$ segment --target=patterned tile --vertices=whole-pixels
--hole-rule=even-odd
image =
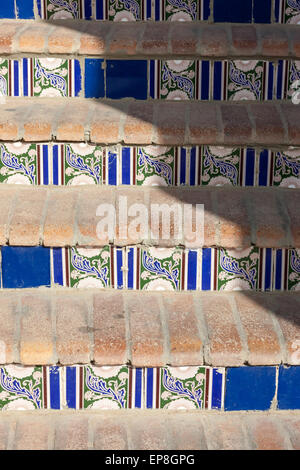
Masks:
[[[37,146],[36,144],[24,144],[20,142],[0,144],[0,183],[13,184],[37,184],[38,163]]]
[[[140,280],[140,290],[181,290],[182,286],[182,269],[184,265],[183,259],[184,255],[183,250],[179,248],[169,249],[149,247],[148,249],[143,249],[145,248],[138,249],[140,260],[140,274],[137,274]]]
[[[300,24],[300,4],[299,0],[282,0],[281,3],[280,7],[281,13],[283,20],[282,22],[286,23],[295,24]]]
[[[64,144],[64,184],[69,185],[96,184],[101,184],[102,180],[102,166],[104,149],[98,146],[74,144]]]
[[[70,274],[66,276],[70,278],[69,285],[71,287],[84,288],[100,288],[113,286],[113,262],[112,249],[108,246],[101,249],[73,248],[69,249],[69,264],[66,268]]]
[[[37,0],[38,9],[40,17],[47,20],[68,19],[90,19],[92,15],[92,0]]]
[[[13,365],[9,365],[0,368],[0,409],[5,410],[30,410],[43,408],[43,380],[42,367],[24,367]]]
[[[258,286],[259,264],[260,258],[259,253],[259,249],[255,247],[243,250],[228,250],[222,249],[218,250],[218,259],[217,282],[217,290],[256,290]]]
[[[33,84],[33,96],[69,97],[73,97],[79,94],[81,87],[81,78],[79,61],[71,59],[45,58],[33,59],[34,63],[33,65],[34,69]]]
[[[210,14],[210,4],[209,0],[201,0],[197,1],[193,0],[186,1],[178,0],[156,0],[155,5],[155,20],[182,21],[203,20],[207,20]]]
[[[225,22],[248,23],[252,23],[252,0],[242,0],[244,1],[236,0],[226,0],[226,3],[222,0],[214,0],[214,22]]]

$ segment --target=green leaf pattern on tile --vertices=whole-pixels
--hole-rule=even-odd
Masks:
[[[201,180],[203,185],[218,185],[231,184],[235,186],[239,184],[240,151],[240,149],[230,149],[219,147],[209,147],[203,146],[202,167],[202,171]]]
[[[289,250],[289,269],[288,284],[288,288],[289,290],[296,291],[300,290],[300,250],[298,249],[291,249],[293,250]]]
[[[120,367],[87,367],[85,369],[84,400],[84,408],[127,408],[128,384],[128,369],[126,366]]]
[[[259,254],[259,249],[255,247],[243,250],[230,250],[220,249],[218,257],[219,261],[218,266],[218,290],[243,290],[256,289],[258,280]]]
[[[300,187],[300,150],[297,151],[293,150],[291,152],[276,152],[275,157],[274,172],[273,179],[273,183],[275,186],[296,187]],[[285,155],[287,153],[290,155]]]
[[[71,261],[70,265],[71,271],[71,287],[110,287],[110,252],[109,245],[101,249],[71,248]]]
[[[194,408],[202,409],[204,406],[205,368],[193,367],[172,367],[168,368],[162,368],[161,373],[161,389],[160,408],[179,409],[196,409]]]
[[[228,99],[233,100],[262,100],[263,65],[263,61],[249,60],[245,61],[239,60],[237,61],[229,61],[228,66],[228,88],[227,86]]]
[[[170,60],[168,61],[161,61],[161,83],[160,98],[164,98],[172,100],[176,99],[185,100],[195,98],[195,79],[197,63],[196,61],[186,60]]]
[[[101,174],[103,150],[101,147],[95,146],[83,146],[72,144],[68,145],[65,145],[65,181],[67,185],[88,184],[101,184],[102,175]]]
[[[150,146],[145,148],[138,148],[137,171],[137,185],[160,185],[164,186],[173,184],[174,160],[175,159],[174,154],[175,150],[174,148]]]
[[[150,290],[180,290],[181,278],[182,250],[178,249],[149,248],[147,249],[142,249],[141,258],[141,289]]]
[[[8,410],[11,409],[36,409],[42,407],[42,367],[37,367],[31,368],[15,366],[10,365],[5,367],[0,368],[0,408]]]
[[[37,166],[37,157],[36,144],[31,144],[14,143],[10,144],[0,144],[0,183],[17,184],[36,184]]]

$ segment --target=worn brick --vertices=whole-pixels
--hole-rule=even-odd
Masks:
[[[128,360],[126,349],[126,322],[123,296],[119,293],[118,297],[112,293],[108,292],[104,294],[98,293],[94,295],[93,323],[94,343],[94,360],[96,364],[103,365],[117,365],[126,363]]]
[[[281,108],[281,115],[285,123],[285,127],[287,128],[288,136],[288,145],[293,145],[297,146],[300,142],[300,132],[299,109],[299,105],[296,105],[291,102],[289,103],[282,103]],[[296,98],[299,99],[299,92]],[[277,140],[273,142],[277,144]]]
[[[289,55],[289,46],[288,33],[286,29],[270,28],[261,27],[258,31],[259,31],[260,40],[261,44],[261,48],[263,56],[270,57],[285,57]]]
[[[42,295],[24,294],[21,299],[20,341],[19,345],[20,349],[20,361],[25,365],[32,365],[39,364],[39,365],[55,363],[52,327],[51,312],[50,299]]]
[[[165,313],[166,323],[168,328],[170,349],[169,354],[169,359],[167,362],[174,366],[182,366],[187,364],[192,365],[199,365],[203,363],[202,351],[203,345],[199,334],[196,314],[194,305],[193,296],[186,292],[184,295],[169,295],[163,298],[163,304]]]
[[[52,431],[52,423],[50,420],[46,420],[40,416],[28,416],[19,416],[17,422],[13,446],[13,450],[49,450],[49,442]]]
[[[110,25],[103,22],[99,23],[98,20],[96,23],[89,21],[86,30],[81,34],[80,40],[79,53],[85,55],[102,55],[107,51],[108,47],[107,43],[110,30]]]
[[[11,22],[1,22],[0,27],[0,53],[3,54],[9,54],[13,52],[13,43],[15,34],[19,31],[19,25]]]
[[[242,343],[229,299],[224,295],[208,294],[200,298],[197,304],[198,309],[203,312],[207,327],[208,336],[207,351],[205,361],[213,365],[234,366],[242,364],[245,358],[245,354]]]
[[[168,434],[166,430],[166,426],[164,421],[150,415],[143,421],[139,420],[131,421],[129,425],[130,429],[131,439],[131,449],[138,450],[168,450],[172,448],[169,442],[168,438]]]
[[[292,53],[295,57],[299,57],[300,55],[300,32],[298,26],[298,25],[293,26],[295,27],[289,28],[289,33],[291,40],[291,47]]]
[[[80,36],[78,32],[73,28],[71,29],[62,25],[58,28],[56,28],[51,31],[48,37],[48,50],[50,54],[63,54],[67,53],[69,54],[73,52],[77,49],[77,43]]]
[[[292,192],[287,188],[284,193],[284,204],[288,215],[291,234],[292,240],[292,244],[295,248],[300,246],[300,210],[295,210],[298,205],[299,207],[300,199],[300,194],[293,191]]]
[[[33,53],[42,53],[46,50],[47,46],[47,37],[49,33],[49,29],[48,25],[32,23],[27,26],[21,30],[18,40],[18,47],[20,52]]]
[[[121,122],[126,119],[128,103],[126,102],[117,102],[114,107],[104,103],[97,103],[94,107],[91,118],[90,131],[90,138],[92,142],[97,143],[116,144],[122,140],[123,134],[121,126]]]
[[[119,418],[117,423],[117,420],[111,417],[107,417],[103,416],[101,421],[95,417],[93,430],[94,438],[93,448],[96,450],[128,450],[128,445],[126,424],[122,422]]]
[[[88,416],[82,415],[77,415],[64,416],[64,420],[56,419],[55,428],[55,437],[54,446],[55,450],[89,450],[89,427]]]
[[[1,297],[0,308],[1,325],[0,334],[0,364],[9,364],[19,359],[15,357],[15,353],[14,348],[17,348],[16,337],[16,319],[18,312],[18,299],[14,296],[4,293]]]
[[[89,363],[91,359],[89,327],[88,318],[88,305],[85,299],[81,299],[73,294],[60,294],[55,300],[56,322],[56,350],[60,364]]]
[[[58,105],[58,103],[53,101],[53,98],[49,98],[43,97],[43,100],[35,103],[33,109],[26,105],[26,101],[24,101],[24,109],[27,113],[25,117],[23,125],[24,131],[24,140],[30,142],[51,141],[56,131],[56,121],[60,114],[61,110]],[[22,130],[20,119],[17,120]],[[48,112],[44,112],[46,108]]]
[[[262,143],[269,145],[279,144],[280,146],[285,140],[285,130],[283,121],[277,107],[272,103],[263,103],[263,106],[255,105],[250,105],[250,112],[251,110],[254,125],[255,137],[255,142],[258,144]]]
[[[153,106],[151,102],[135,102],[130,104],[128,110],[126,120],[124,124],[124,140],[129,144],[151,144],[153,135]]]
[[[0,206],[0,245],[5,245],[7,241],[9,236],[10,220],[10,215],[14,206],[14,202],[16,197],[16,191],[14,186],[10,186],[5,188],[1,195],[2,204]]]
[[[25,189],[18,192],[14,210],[11,217],[10,224],[9,241],[10,245],[23,246],[35,246],[39,245],[42,234],[42,226],[43,216],[47,194],[47,190],[43,188],[37,188],[39,189],[34,191]]]
[[[211,417],[205,416],[203,420],[207,443],[208,443],[208,450],[242,450],[249,449],[250,445],[243,424],[240,414],[232,415],[228,414],[219,415],[215,415],[211,415]]]
[[[285,293],[269,296],[270,309],[274,314],[280,326],[283,335],[286,351],[286,358],[285,356],[282,362],[293,365],[300,365],[300,300],[297,294],[288,292],[290,293]]]
[[[151,54],[159,55],[163,55],[168,53],[169,43],[169,34],[170,26],[167,22],[165,28],[161,28],[161,26],[159,23],[147,22],[142,38],[140,42],[140,47],[138,44],[138,51],[142,54],[146,54],[153,55]]]
[[[258,45],[256,29],[255,25],[231,25],[232,35],[232,52],[236,55],[240,55],[249,57],[254,56],[257,54]]]
[[[117,189],[116,198],[116,224],[114,244],[118,246],[127,246],[133,244],[141,243],[145,240],[147,233],[145,234],[144,228],[147,229],[142,223],[137,223],[140,221],[135,219],[140,216],[139,212],[140,210],[144,212],[145,207],[148,208],[146,197],[146,191],[136,192],[132,186],[125,189],[121,186]],[[125,211],[127,211],[128,217],[126,217]],[[145,217],[146,221],[147,223],[147,217]]]
[[[104,186],[99,192],[99,187],[86,187],[82,186],[80,190],[77,203],[76,231],[75,231],[77,238],[76,242],[81,246],[103,246],[113,242],[113,238],[115,226],[112,213],[112,235],[111,237],[108,231],[108,227],[104,227],[104,231],[99,229],[103,226],[96,226],[111,215],[110,206],[115,208],[115,192],[114,188]]]
[[[164,334],[162,329],[162,325],[160,317],[160,309],[157,296],[151,293],[129,292],[126,298],[126,307],[129,317],[129,323],[131,327],[131,361],[138,367],[155,367],[164,365]]]
[[[171,22],[170,38],[172,54],[176,55],[180,55],[186,57],[190,55],[195,54],[197,50],[197,43],[199,39],[199,28],[191,23],[187,23],[180,28],[178,28],[178,22]]]
[[[252,243],[260,247],[264,247],[268,248],[272,247],[276,248],[280,248],[289,244],[289,235],[285,208],[280,204],[279,193],[269,190],[272,188],[263,189],[258,193],[252,190],[254,188],[247,188],[247,196],[251,204],[249,214],[251,219],[252,237]]]
[[[170,442],[173,443],[172,450],[207,450],[207,443],[204,431],[203,420],[199,414],[197,419],[189,414],[182,413],[178,413],[178,410],[175,409],[176,415],[169,415],[168,426],[169,432],[171,435],[171,440],[169,439]]]
[[[247,419],[248,429],[251,434],[251,437],[254,442],[254,450],[287,450],[287,436],[282,430],[279,424],[278,420],[274,419],[269,415],[263,416],[257,416],[256,417],[248,420]]]
[[[248,355],[247,361],[252,365],[267,365],[278,364],[282,355],[278,336],[276,332],[268,306],[265,301],[265,296],[269,294],[258,293],[255,297],[251,296],[248,297],[247,294],[235,294],[235,299],[241,323],[247,339]]]
[[[74,237],[74,228],[76,200],[78,193],[70,190],[67,192],[62,189],[58,189],[49,194],[47,209],[44,226],[44,242],[45,246],[72,246]]]
[[[293,414],[292,415],[293,412],[290,414],[283,415],[282,419],[282,423],[287,432],[288,432],[290,441],[294,450],[300,450],[300,422],[299,417]]]
[[[224,143],[230,145],[236,145],[238,144],[243,145],[247,142],[250,142],[252,138],[252,125],[246,107],[242,105],[235,104],[235,106],[229,105],[228,102],[220,105],[222,116],[223,129],[224,137]]]
[[[222,134],[222,130],[219,125],[218,118],[218,106],[213,103],[209,103],[201,102],[201,107],[196,103],[191,103],[190,110],[190,116],[188,128],[189,133],[187,139],[189,144],[210,144],[215,145],[221,143],[224,139]]]
[[[215,25],[213,27],[210,25],[206,25],[201,28],[200,33],[200,39],[198,43],[198,52],[201,56],[214,57],[224,57],[228,55],[230,51],[230,42],[228,33],[227,29],[223,26]]]
[[[117,22],[117,24],[114,29],[113,33],[110,37],[109,46],[109,52],[112,53],[121,54],[130,56],[135,54],[137,49],[137,45],[141,36],[144,26],[143,24],[138,22],[134,25],[137,27],[133,29],[130,23]]]
[[[178,103],[170,102],[167,101],[163,103],[158,103],[155,108],[154,115],[154,122],[157,127],[157,136],[156,143],[163,145],[182,145],[185,139],[186,122],[185,109],[177,106]]]
[[[8,449],[9,437],[10,428],[14,427],[15,426],[15,422],[11,419],[6,419],[2,417],[0,424],[0,450],[6,450]]]
[[[57,118],[57,127],[56,134],[57,140],[64,141],[84,142],[86,139],[86,135],[85,133],[86,129],[85,124],[88,116],[90,112],[89,108],[83,103],[77,107],[76,112],[77,113],[73,113],[72,105],[66,105],[63,111]]]

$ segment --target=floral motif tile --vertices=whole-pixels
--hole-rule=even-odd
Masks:
[[[182,265],[183,267],[182,259],[183,253],[180,248],[158,248],[150,247],[147,249],[140,249],[140,289],[145,290],[180,290],[182,281]]]
[[[156,20],[181,21],[190,21],[199,19],[203,19],[198,15],[201,15],[202,10],[202,3],[207,3],[207,0],[202,0],[198,1],[192,0],[156,0]],[[206,8],[208,8],[207,4]]]
[[[252,248],[240,250],[226,250],[222,248],[218,250],[218,273],[217,290],[247,290],[251,289],[256,290],[258,286],[259,267],[260,257],[258,248],[252,246]]]
[[[38,0],[38,5],[39,13],[42,19],[50,20],[73,19],[90,19],[92,12],[92,0]]]
[[[298,249],[291,249],[293,250],[288,250],[288,290],[296,291],[300,291],[300,250]]]
[[[296,24],[300,24],[300,4],[299,0],[281,0],[283,1],[284,9],[284,13],[283,11],[284,17],[284,21],[285,23]]]
[[[8,60],[3,58],[0,58],[0,100],[2,96],[7,96],[8,94]]]
[[[204,367],[169,367],[161,369],[160,407],[160,408],[175,409],[204,409],[205,385],[205,380],[206,376]]]
[[[195,91],[196,87],[196,77],[198,65],[198,61],[188,60],[171,60],[167,61],[160,61],[160,92],[159,99],[180,100],[195,99],[196,95]]]
[[[276,152],[274,158],[273,181],[273,186],[282,186],[290,188],[300,188],[300,152],[299,148],[294,150],[287,150],[283,152]]]
[[[20,142],[15,143],[10,143],[0,144],[0,183],[15,184],[37,184],[37,168],[38,164],[37,151],[37,144],[24,144]]]
[[[228,74],[227,97],[230,100],[261,100],[263,96],[263,85],[264,65],[264,61],[248,60],[240,60],[236,61],[232,61],[228,62]]]
[[[102,166],[103,148],[85,144],[64,144],[65,162],[65,184],[68,185],[91,184],[101,184],[102,178]]]
[[[108,246],[101,249],[77,248],[70,248],[70,260],[69,264],[70,274],[70,287],[85,288],[102,288],[111,286],[111,256],[110,247]]]
[[[292,99],[293,95],[298,91],[298,95],[300,87],[296,85],[295,85],[300,79],[300,61],[290,61],[288,64],[289,69],[288,76],[288,84],[287,97],[288,99]],[[299,96],[295,97],[299,99]]]
[[[149,146],[147,147],[137,149],[137,159],[136,180],[138,185],[151,185],[168,186],[174,184],[175,156],[175,147],[153,146]]]
[[[129,381],[129,369],[127,366],[105,367],[85,366],[84,371],[84,408],[103,409],[113,409],[128,408]]]
[[[24,367],[13,365],[9,365],[0,368],[0,409],[5,410],[31,410],[38,409],[43,407],[42,377],[42,367]]]
[[[33,88],[34,96],[51,96],[55,97],[68,96],[75,96],[72,92],[72,86],[71,69],[74,62],[67,59],[51,58],[41,58],[39,59],[34,59],[34,71]]]
[[[240,172],[241,150],[240,148],[229,148],[221,147],[205,146],[202,147],[201,172],[201,184],[204,185],[222,186],[228,184],[234,185],[235,186],[240,184]]]

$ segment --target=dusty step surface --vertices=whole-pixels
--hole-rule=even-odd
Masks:
[[[130,364],[135,367],[206,365],[220,366],[265,365],[300,365],[300,302],[299,293],[199,292],[193,294],[188,292],[142,292],[90,289],[86,290],[48,289],[29,289],[0,292],[0,313],[3,325],[0,332],[1,364],[41,365],[91,363],[104,366],[111,365]]]
[[[50,247],[82,246],[101,247],[110,243],[120,246],[141,244],[165,247],[173,247],[179,245],[195,248],[205,247],[244,248],[254,245],[258,247],[275,248],[296,248],[300,246],[300,217],[297,208],[300,198],[300,190],[287,188],[209,187],[192,188],[140,187],[121,186],[115,187],[100,186],[46,187],[31,187],[16,185],[0,185],[0,194],[2,202],[0,210],[0,245],[31,246],[44,245]],[[144,222],[142,227],[134,229],[133,223],[143,208]],[[110,232],[106,227],[105,219],[109,224]],[[167,214],[168,217],[161,218],[160,214]],[[198,211],[196,204],[200,205],[198,219]],[[108,219],[108,213],[113,216]]]
[[[120,22],[106,22],[75,20],[66,20],[62,21],[54,21],[48,22],[24,20],[0,20],[0,53],[4,55],[11,54],[40,54],[89,55],[105,57],[162,57],[166,59],[182,56],[188,58],[198,56],[204,57],[259,58],[300,58],[300,38],[298,25],[262,24],[249,25],[237,24],[205,24],[195,21],[191,24],[158,22],[141,22],[125,24]]]
[[[46,412],[4,412],[0,424],[0,450],[40,450],[51,450],[55,449],[66,450],[218,450],[300,450],[300,411],[288,412],[204,412],[200,414],[196,412],[148,411],[107,411],[77,412],[70,411]]]
[[[56,140],[61,141],[88,142],[103,144],[112,144],[145,145],[149,144],[168,145],[204,145],[283,146],[300,146],[299,108],[291,102],[249,102],[244,101],[220,102],[152,100],[145,101],[128,99],[118,100],[97,100],[82,98],[54,98],[38,97],[32,98],[8,97],[1,106],[0,129],[0,141],[16,141],[35,142]]]

